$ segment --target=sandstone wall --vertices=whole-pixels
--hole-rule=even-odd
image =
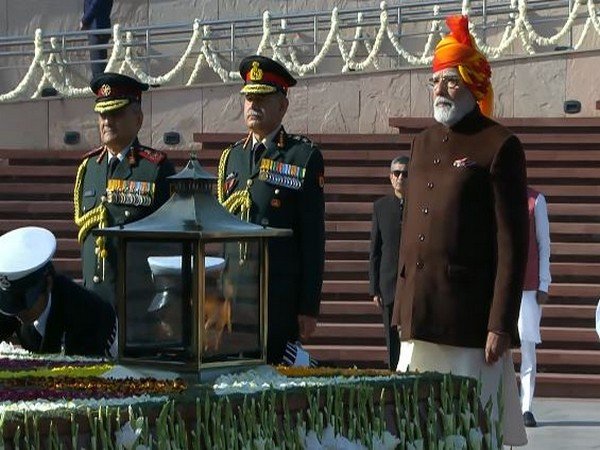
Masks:
[[[401,116],[423,117],[432,115],[430,94],[424,82],[430,76],[429,69],[406,69],[365,74],[359,73],[340,75],[304,77],[290,93],[291,104],[284,124],[289,131],[307,134],[320,133],[395,133],[388,125],[388,117]],[[549,57],[533,57],[510,59],[492,64],[495,93],[496,117],[564,117],[563,102],[571,99],[580,100],[583,111],[574,117],[600,116],[595,104],[600,98],[600,51],[571,54],[559,54]],[[155,89],[145,94],[143,104],[145,119],[140,138],[144,143],[160,148],[166,147],[161,138],[166,131],[178,131],[183,139],[179,148],[193,149],[192,136],[194,132],[243,132],[242,115],[242,99],[239,93],[239,85],[218,83],[200,87]],[[78,99],[41,99],[9,104],[0,104],[0,132],[3,148],[28,148],[78,150],[93,148],[98,142],[96,115],[92,111],[93,98]],[[68,146],[63,143],[64,131],[78,131],[81,135],[80,145]]]

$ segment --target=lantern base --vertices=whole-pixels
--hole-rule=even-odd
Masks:
[[[178,370],[182,367],[172,367],[175,365],[149,364],[148,361],[122,360],[119,364],[114,367],[102,377],[109,378],[121,379],[130,378],[138,379],[145,378],[152,378],[164,380],[180,378],[190,383],[208,383],[212,382],[221,375],[232,374],[261,367],[270,367],[261,360],[233,362],[227,363],[211,363],[203,365],[199,370],[190,369]]]

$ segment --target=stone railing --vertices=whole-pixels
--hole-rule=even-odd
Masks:
[[[443,33],[443,18],[450,14],[462,14],[471,16],[471,31],[479,47],[491,60],[521,52],[525,55],[556,50],[578,50],[593,36],[600,36],[600,20],[597,15],[595,0],[495,0],[465,0],[459,1],[440,0],[435,1],[407,2],[391,6],[382,1],[379,7],[362,10],[333,10],[329,12],[277,15],[265,11],[261,21],[250,19],[204,22],[196,18],[192,24],[135,28],[125,28],[118,24],[112,29],[112,43],[106,71],[126,73],[152,85],[190,85],[221,80],[225,82],[239,80],[235,67],[240,58],[248,54],[269,54],[299,77],[307,74],[375,70],[406,65],[425,65],[431,62],[434,45]],[[47,88],[65,97],[75,97],[91,94],[81,70],[87,63],[87,47],[81,43],[88,38],[84,32],[45,36],[41,29],[37,29],[33,41],[34,51],[2,51],[6,49],[29,45],[27,39],[0,38],[0,59],[33,56],[24,75],[16,87],[0,95],[0,102],[39,97],[48,92]],[[166,69],[161,75],[150,75],[150,66]],[[170,53],[156,52],[158,46],[169,46]],[[174,49],[182,45],[186,46],[182,53],[173,53]],[[547,37],[541,35],[541,29],[552,34]],[[579,36],[575,39],[574,32],[577,28]]]

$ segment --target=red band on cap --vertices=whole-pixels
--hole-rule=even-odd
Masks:
[[[270,72],[263,72],[262,80],[256,80],[256,83],[261,84],[259,83],[264,82],[272,84],[282,88],[285,90],[289,87],[289,85],[284,78],[274,73]],[[246,83],[253,81],[255,81],[250,79],[250,75],[251,71],[246,72]]]
[[[103,84],[98,88],[96,92],[96,96],[100,98],[108,97],[113,98],[130,98],[141,102],[141,90],[127,86],[112,86],[108,84]]]

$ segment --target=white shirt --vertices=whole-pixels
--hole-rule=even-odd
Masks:
[[[599,337],[600,339],[600,299],[597,306],[596,315],[596,330]]]
[[[47,305],[45,309],[39,317],[33,323],[34,327],[43,338],[44,336],[48,317],[51,306],[52,299],[51,296],[51,291],[48,294],[48,300]]]
[[[538,246],[539,272],[539,285],[538,290],[548,292],[551,281],[550,266],[550,255],[551,251],[550,244],[550,234],[547,207],[545,197],[541,193],[537,196],[534,207],[536,238]]]
[[[281,128],[281,124],[279,124],[274,130],[263,138],[260,142],[262,142],[265,146],[266,147],[268,142],[272,141],[277,134],[280,130]],[[253,132],[252,137],[252,148],[259,142]]]
[[[124,148],[121,152],[116,155],[114,155],[109,152],[109,156],[107,159],[107,163],[110,167],[110,163],[115,157],[119,159],[120,162],[124,160],[128,153],[133,143],[133,140],[131,143]]]

